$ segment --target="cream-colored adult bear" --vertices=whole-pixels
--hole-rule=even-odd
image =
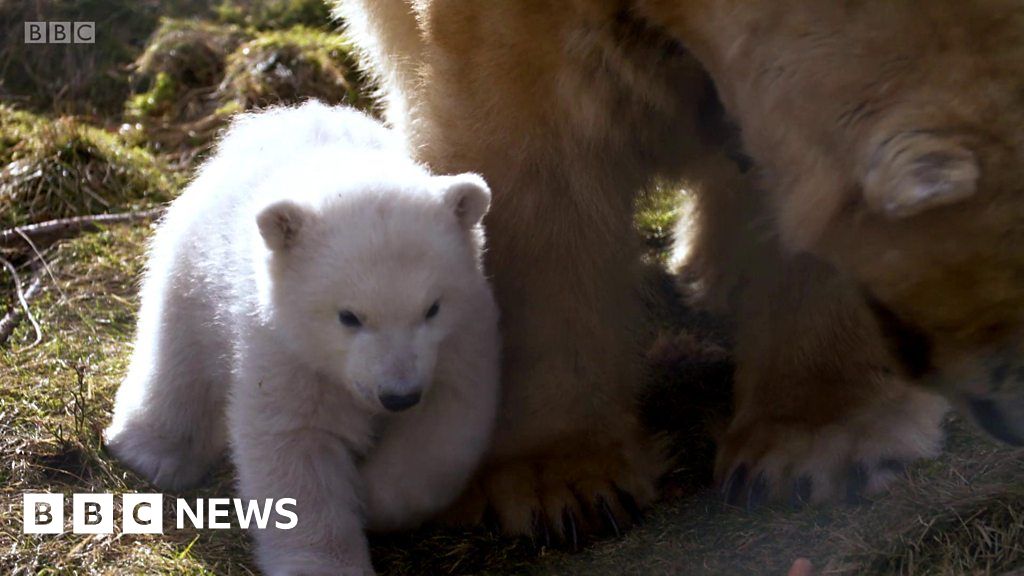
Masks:
[[[163,489],[179,489],[196,484],[229,443],[243,498],[296,498],[297,525],[291,530],[264,529],[256,533],[258,564],[268,574],[372,574],[363,528],[387,530],[414,525],[450,502],[464,486],[489,441],[498,397],[497,311],[480,265],[483,237],[479,224],[491,198],[485,182],[476,175],[434,176],[407,158],[401,144],[384,127],[356,111],[313,103],[238,118],[190,187],[173,203],[154,237],[143,287],[137,337],[129,372],[118,392],[106,443],[115,456]]]
[[[481,173],[495,193],[488,224],[487,265],[503,317],[503,397],[493,451],[457,510],[472,522],[489,506],[509,533],[547,525],[568,538],[605,520],[615,530],[630,520],[629,508],[650,503],[667,460],[637,421],[645,329],[633,212],[636,196],[659,179],[686,179],[698,200],[698,237],[692,259],[709,301],[736,319],[735,414],[719,444],[716,472],[730,502],[825,500],[883,490],[905,463],[939,453],[944,402],[923,388],[941,391],[999,438],[1024,444],[1024,143],[1024,8],[1018,0],[858,0],[573,0],[537,2],[469,0],[336,0],[337,11],[387,98],[389,121],[404,131],[418,159],[437,171]],[[722,106],[740,128],[723,122]]]

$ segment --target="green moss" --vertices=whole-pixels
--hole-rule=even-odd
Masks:
[[[176,83],[167,72],[160,71],[157,75],[150,90],[133,96],[129,99],[126,105],[126,117],[133,118],[160,115],[165,114],[174,101],[177,93]]]
[[[217,24],[200,20],[165,18],[135,65],[134,83],[138,90],[125,103],[124,116],[128,123],[121,128],[126,138],[157,152],[177,152],[188,157],[195,157],[192,150],[208,146],[227,117],[217,111],[222,107],[217,95],[228,54],[252,35],[237,26]]]
[[[12,160],[16,146],[21,142],[34,134],[42,120],[39,117],[30,113],[18,110],[0,103],[0,165],[5,165]]]
[[[144,204],[169,199],[177,183],[164,166],[145,151],[127,145],[117,136],[68,118],[51,121],[5,108],[0,108],[0,141],[4,142],[1,153],[8,164],[0,172],[0,227],[7,227],[56,218],[128,209]]]
[[[207,115],[218,105],[212,97],[223,77],[226,57],[242,42],[250,38],[250,34],[236,26],[214,24],[210,22],[165,18],[135,65],[135,83],[145,87],[127,100],[125,108],[125,119],[136,122],[160,120],[162,124],[185,123]]]
[[[229,57],[221,94],[225,101],[236,101],[244,109],[269,105],[294,103],[307,98],[316,98],[331,104],[344,103],[363,108],[370,107],[370,102],[361,88],[364,80],[356,68],[351,45],[342,35],[300,26],[286,30],[266,32],[243,44]]]

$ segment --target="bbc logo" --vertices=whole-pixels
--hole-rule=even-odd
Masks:
[[[72,532],[76,534],[109,534],[114,532],[114,494],[91,494],[75,493],[72,499]],[[23,533],[28,534],[61,534],[65,531],[64,516],[64,494],[26,493],[23,497]],[[163,500],[161,494],[122,494],[122,532],[128,534],[159,534],[163,532]]]
[[[25,22],[25,32],[24,43],[29,44],[68,44],[72,43],[79,44],[90,44],[95,43],[95,22]]]

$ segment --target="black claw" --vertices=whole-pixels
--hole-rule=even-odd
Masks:
[[[621,536],[621,532],[615,517],[606,500],[603,497],[598,499],[597,504],[604,516],[607,523],[614,533],[617,538]]]
[[[868,482],[868,469],[862,462],[852,466],[847,473],[846,496],[846,502],[852,505],[856,505],[864,502],[864,492]]]
[[[620,503],[631,519],[634,524],[639,523],[642,518],[642,512],[634,497],[629,493],[620,489],[616,488],[616,493]]]
[[[800,508],[810,503],[813,487],[813,481],[810,476],[802,475],[794,483],[792,499],[791,502],[793,507]]]
[[[578,551],[579,547],[577,526],[575,516],[569,508],[564,508],[562,515],[563,528],[567,539],[571,544],[573,552]]]
[[[764,504],[767,499],[768,493],[768,482],[765,473],[761,472],[757,476],[754,482],[750,486],[748,491],[746,508],[748,512],[753,510]]]
[[[738,503],[741,495],[743,494],[748,473],[747,464],[739,464],[729,476],[723,487],[723,492],[727,504],[734,505]]]

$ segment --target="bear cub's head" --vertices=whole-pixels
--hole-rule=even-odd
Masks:
[[[367,410],[399,412],[415,406],[429,391],[447,340],[473,322],[484,321],[490,317],[490,293],[481,268],[482,235],[480,223],[490,204],[490,192],[483,179],[475,175],[433,176],[417,166],[360,166],[349,175],[314,159],[307,169],[288,170],[302,178],[266,184],[288,193],[259,210],[256,220],[266,259],[261,300],[264,320],[280,338],[280,343],[323,377],[347,390]]]

